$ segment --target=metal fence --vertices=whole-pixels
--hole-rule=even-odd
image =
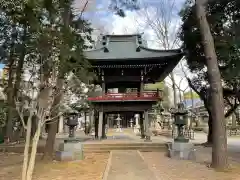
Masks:
[[[234,128],[232,129],[230,129],[227,131],[229,136],[236,136],[240,135],[240,129]]]
[[[185,129],[184,128],[183,133],[185,137],[185,138],[193,140],[194,138],[195,140],[194,131],[195,130],[189,129]],[[178,130],[174,128],[172,131],[172,138],[176,138],[178,134]]]

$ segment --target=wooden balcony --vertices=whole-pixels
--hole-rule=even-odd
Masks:
[[[104,102],[121,101],[157,101],[161,99],[162,97],[162,92],[160,91],[152,91],[150,92],[144,92],[140,94],[138,93],[106,93],[105,95],[101,96],[89,97],[88,100],[94,102]]]

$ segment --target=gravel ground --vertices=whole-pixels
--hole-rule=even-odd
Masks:
[[[33,180],[101,180],[106,166],[109,155],[108,153],[100,154],[94,153],[89,154],[85,154],[85,158],[83,161],[69,162],[53,162],[45,163],[40,160],[40,155],[37,159],[37,162],[35,167],[35,171],[33,176]],[[22,163],[23,156],[19,154],[15,154],[11,153],[6,154],[1,153],[0,156],[1,161],[0,162],[0,180],[20,180]]]
[[[177,160],[171,159],[165,156],[165,153],[159,152],[143,152],[141,153],[145,161],[150,169],[154,172],[156,176],[158,176],[160,180],[239,180],[240,178],[240,169],[238,168],[240,164],[237,165],[236,162],[233,162],[230,160],[234,168],[230,170],[232,171],[226,172],[217,172],[210,168],[209,167],[210,162],[211,158],[211,152],[205,149],[203,152],[200,148],[200,150],[197,150],[197,158],[196,162]]]

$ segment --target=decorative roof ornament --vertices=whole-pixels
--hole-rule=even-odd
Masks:
[[[137,44],[136,52],[140,52],[141,50],[140,46],[142,43],[142,37],[139,33],[136,37],[136,46]]]
[[[136,48],[136,52],[140,52],[141,50],[141,48],[139,46]]]
[[[108,47],[107,49],[109,42],[109,38],[107,36],[103,36],[102,39],[102,44],[104,47],[104,53],[108,53],[109,51]]]
[[[139,35],[137,37],[138,44],[142,44],[142,37],[143,36]]]
[[[106,47],[104,47],[104,51],[105,53],[109,52],[108,48]]]

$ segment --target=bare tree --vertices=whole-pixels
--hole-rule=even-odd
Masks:
[[[22,125],[26,132],[25,135],[25,139],[24,158],[22,172],[22,180],[31,180],[34,168],[37,149],[38,143],[43,125],[46,121],[52,121],[49,119],[47,120],[46,117],[50,111],[50,107],[52,106],[54,89],[55,83],[52,76],[48,76],[50,77],[45,79],[48,83],[48,85],[42,85],[46,82],[39,82],[36,73],[37,69],[36,65],[32,62],[32,74],[27,73],[30,76],[28,81],[21,81],[21,88],[19,92],[21,96],[16,97],[15,102],[17,111],[19,115]],[[33,134],[33,138],[31,141],[31,134],[33,122],[37,124],[36,130]],[[31,151],[29,150],[31,146]],[[30,152],[30,157],[29,155]]]
[[[224,113],[224,105],[223,90],[221,82],[221,77],[218,65],[216,52],[215,50],[214,41],[210,29],[206,16],[206,12],[205,7],[208,2],[207,0],[196,0],[196,11],[199,22],[201,37],[202,35],[202,40],[204,47],[204,53],[206,58],[208,73],[210,88],[210,96],[212,105],[211,110],[212,115],[213,119],[213,125],[214,129],[213,134],[212,160],[212,167],[219,169],[226,169],[228,165],[227,150],[226,124]]]
[[[25,135],[25,139],[24,158],[22,170],[22,180],[31,180],[34,168],[38,144],[42,129],[45,124],[51,124],[57,122],[60,116],[67,111],[62,105],[64,103],[54,104],[54,98],[58,98],[59,93],[61,95],[73,89],[80,93],[84,87],[80,87],[80,81],[74,74],[69,76],[69,78],[63,89],[60,90],[56,89],[57,77],[54,66],[51,75],[43,79],[37,80],[40,78],[34,73],[38,70],[34,66],[32,71],[34,75],[30,74],[30,77],[28,81],[22,81],[21,83],[22,87],[20,92],[21,94],[18,99],[15,99],[16,109],[19,115],[22,125],[26,132]],[[53,116],[49,116],[57,109],[58,109],[58,113]],[[33,124],[36,124],[36,129],[33,133]],[[66,101],[64,104],[68,105],[72,102]],[[31,141],[31,134],[33,134],[33,138]],[[73,77],[78,80],[73,81]],[[49,118],[45,118],[48,116]]]
[[[149,6],[148,2],[142,4],[144,8],[141,9],[143,10],[138,11],[138,13],[141,18],[141,20],[136,19],[140,26],[144,26],[145,30],[147,28],[152,30],[153,31],[155,36],[156,42],[159,48],[162,48],[166,50],[176,48],[180,46],[180,41],[178,37],[178,34],[180,26],[180,22],[181,21],[176,18],[178,10],[175,0],[160,0],[156,2],[155,2],[154,6]],[[176,82],[174,74],[174,72],[171,72],[169,77],[172,83],[171,87],[172,86],[174,98],[174,106],[178,105],[177,104],[177,93]]]

